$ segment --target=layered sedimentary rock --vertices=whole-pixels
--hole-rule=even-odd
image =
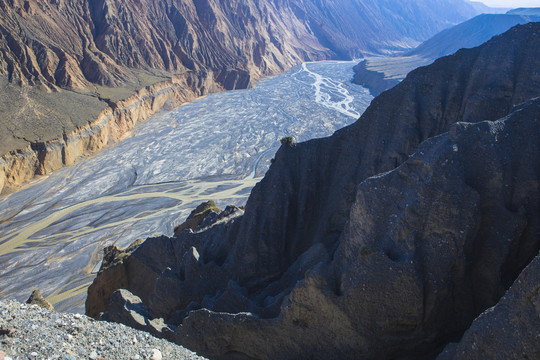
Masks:
[[[95,120],[68,133],[64,133],[60,139],[33,142],[25,148],[16,151],[12,151],[0,158],[0,192],[8,192],[15,189],[21,184],[30,180],[36,175],[45,175],[64,166],[73,164],[81,157],[92,154],[99,151],[123,138],[139,122],[145,120],[166,106],[173,106],[190,101],[210,91],[219,89],[212,79],[212,74],[205,74],[197,75],[193,72],[189,72],[182,75],[175,76],[170,79],[144,88],[138,91],[133,95],[123,100],[112,103],[101,112]]]
[[[279,73],[303,61],[336,58],[350,59],[366,53],[382,52],[411,47],[452,23],[460,22],[476,14],[476,10],[464,0],[442,0],[428,6],[422,3],[397,1],[320,1],[306,0],[282,1],[254,0],[228,1],[211,0],[169,1],[145,0],[137,1],[97,0],[71,1],[64,0],[44,1],[9,0],[0,2],[0,85],[2,92],[0,99],[0,155],[5,155],[3,162],[4,171],[0,173],[0,191],[9,191],[32,177],[58,168],[59,164],[71,164],[70,159],[61,160],[58,153],[67,147],[62,144],[68,138],[93,137],[82,142],[92,143],[116,141],[126,133],[119,133],[103,141],[101,133],[90,132],[113,110],[123,106],[120,100],[128,99],[140,89],[169,82],[174,75],[183,76],[208,77],[204,89],[194,84],[188,90],[199,95],[212,91],[245,88],[261,77]],[[178,98],[172,90],[167,96],[163,91],[159,98],[186,101],[185,97]],[[125,120],[116,117],[109,125],[99,125],[100,129]],[[80,153],[93,152],[92,145]],[[145,113],[146,104],[138,111]]]
[[[401,84],[377,97],[356,123],[335,133],[332,137],[281,147],[267,175],[253,190],[243,215],[198,232],[185,231],[175,238],[160,237],[147,240],[128,257],[145,265],[142,272],[135,270],[127,280],[135,282],[150,269],[155,282],[123,287],[142,299],[150,315],[176,327],[175,341],[212,358],[356,358],[436,357],[448,342],[457,341],[478,315],[496,303],[540,250],[540,141],[537,135],[540,129],[540,23],[516,27],[478,48],[464,50],[411,73]],[[525,273],[528,286],[514,296],[538,292],[538,276]],[[515,341],[531,359],[535,350],[528,335]],[[463,343],[447,349],[447,357],[464,350],[470,341],[466,334]],[[471,329],[495,327],[501,316],[487,324],[479,318]],[[99,291],[100,274],[89,290],[89,300]],[[504,331],[496,329],[499,344],[505,344]],[[526,307],[524,313],[538,313],[538,308]],[[500,311],[504,317],[505,298]],[[513,299],[515,306],[526,306]],[[98,312],[113,310],[101,307]],[[520,329],[531,329],[526,323]]]

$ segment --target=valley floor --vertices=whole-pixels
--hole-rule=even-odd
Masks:
[[[298,142],[331,135],[334,131],[355,121],[368,106],[372,98],[367,89],[351,83],[355,62],[327,61],[300,65],[285,74],[260,81],[256,88],[209,95],[171,111],[161,113],[138,127],[131,136],[116,146],[74,166],[67,167],[35,181],[24,189],[0,199],[0,263],[3,270],[0,297],[25,300],[34,288],[40,288],[58,310],[83,312],[87,289],[99,267],[104,247],[113,244],[124,248],[136,239],[159,234],[172,235],[174,229],[200,202],[212,199],[220,206],[244,204],[252,188],[266,172],[283,136],[293,136]]]

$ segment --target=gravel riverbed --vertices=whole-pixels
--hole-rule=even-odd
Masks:
[[[47,310],[34,305],[22,304],[16,301],[0,301],[0,360],[19,359],[59,359],[63,360],[80,359],[104,360],[109,359],[150,359],[154,360],[169,359],[205,359],[188,350],[165,340],[156,338],[144,332],[133,329],[120,324],[97,321],[84,315],[61,313]]]

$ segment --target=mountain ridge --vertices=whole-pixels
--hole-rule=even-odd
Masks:
[[[440,57],[450,55],[462,48],[470,48],[475,47],[504,32],[516,25],[540,20],[539,15],[529,14],[520,14],[510,12],[503,14],[482,14],[457,25],[444,30],[425,41],[414,49],[406,52],[402,55],[396,57],[376,58],[370,58],[362,61],[356,66],[354,82],[370,89],[373,95],[377,95],[399,83],[410,71],[418,67],[427,65]]]
[[[108,316],[119,321],[137,321],[129,314],[139,307],[148,321],[163,319],[168,324],[167,337],[174,331],[174,340],[208,357],[295,358],[301,356],[319,358],[355,358],[436,357],[446,345],[459,338],[482,312],[496,304],[540,250],[539,184],[538,138],[539,75],[540,23],[517,26],[479,47],[463,50],[410,73],[404,81],[377,97],[357,122],[334,133],[332,137],[281,147],[268,173],[253,189],[243,215],[198,232],[185,231],[175,238],[161,237],[148,239],[114,267],[102,269],[88,292],[87,313],[93,317],[109,310]],[[527,357],[538,354],[523,337]],[[141,298],[135,301],[127,291],[113,293],[120,287]],[[527,323],[515,327],[516,331],[528,331]],[[528,280],[528,289],[537,289],[537,284]]]

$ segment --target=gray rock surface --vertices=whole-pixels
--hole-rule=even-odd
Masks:
[[[111,321],[128,325],[133,328],[149,332],[155,336],[172,340],[176,329],[166,325],[161,318],[155,319],[154,317],[138,297],[125,290],[121,289],[114,292],[111,296],[110,300],[109,313],[102,315],[102,320]]]
[[[204,359],[191,351],[162,339],[158,339],[144,332],[127,327],[121,324],[96,321],[83,315],[58,313],[32,305],[21,304],[15,301],[0,301],[0,355],[4,359],[20,360],[25,359],[96,359],[156,359],[158,355],[165,359]]]
[[[159,274],[147,293],[133,286],[125,288],[141,298],[153,315],[178,326],[175,341],[212,358],[243,356],[257,358],[404,358],[435,357],[447,343],[459,338],[479,314],[496,303],[540,249],[540,214],[538,209],[540,182],[540,117],[540,55],[540,23],[515,28],[480,47],[462,51],[413,72],[405,81],[376,98],[357,123],[336,132],[332,137],[281,147],[266,177],[252,190],[244,215],[200,232],[184,232],[175,238],[149,239],[130,256]],[[143,273],[134,271],[131,282]]]
[[[49,310],[53,311],[54,307],[44,298],[43,297],[40,290],[38,289],[37,289],[33,291],[31,295],[26,302],[27,304],[36,305]]]
[[[436,360],[481,359],[540,359],[539,339],[540,335],[540,256],[537,256],[524,270],[496,306],[488,309],[475,320],[458,343],[450,343]]]

